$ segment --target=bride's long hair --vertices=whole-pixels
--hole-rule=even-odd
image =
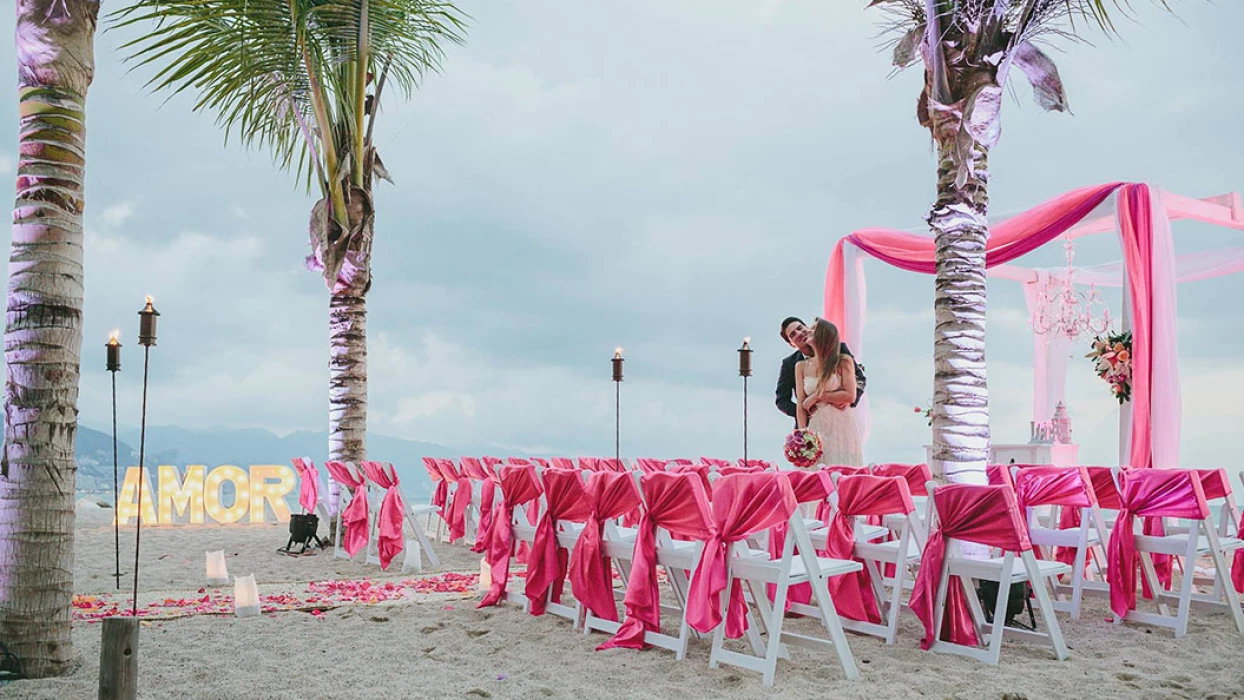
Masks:
[[[811,343],[815,354],[819,375],[817,381],[817,393],[824,391],[831,376],[837,372],[841,359],[841,348],[839,332],[835,324],[819,318],[815,321]]]

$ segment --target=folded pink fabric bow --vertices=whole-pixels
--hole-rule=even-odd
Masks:
[[[538,508],[538,500],[541,493],[541,487],[535,475],[533,466],[502,466],[499,471],[501,500],[495,507],[486,557],[491,570],[491,588],[477,606],[479,608],[496,605],[505,596],[511,557],[514,553],[514,537],[513,528],[514,508],[528,504],[529,511]]]
[[[700,477],[694,473],[666,473],[645,474],[641,479],[645,507],[638,527],[630,577],[624,600],[626,616],[617,634],[599,646],[598,650],[620,647],[643,649],[645,631],[660,631],[660,597],[657,579],[657,530],[663,528],[675,536],[698,539],[705,539],[711,534],[712,520],[707,495]]]
[[[345,463],[336,461],[326,461],[325,465],[333,479],[353,493],[352,499],[341,515],[341,522],[345,529],[341,539],[343,548],[351,557],[365,547],[368,540],[369,519],[366,480],[361,474],[356,474],[352,468]]]
[[[1027,531],[1020,517],[1013,489],[1008,486],[985,486],[954,484],[937,488],[934,493],[934,501],[940,526],[931,535],[925,547],[909,606],[925,626],[925,635],[921,642],[922,649],[929,649],[937,639],[948,637],[952,643],[970,646],[979,644],[975,628],[961,585],[948,585],[943,630],[935,630],[934,606],[941,579],[948,538],[999,548],[1005,551],[1020,552],[1032,550]]]
[[[783,473],[758,473],[754,474],[739,474],[721,477],[714,485],[712,503],[713,528],[707,540],[691,582],[687,603],[687,621],[692,628],[702,633],[709,633],[722,623],[721,594],[729,588],[725,621],[727,638],[739,638],[745,633],[747,608],[740,581],[728,582],[728,558],[731,545],[744,540],[751,535],[788,520],[797,506],[790,482]]]
[[[438,460],[431,457],[424,457],[422,460],[429,477],[433,483],[434,489],[432,503],[438,509],[438,513],[442,519],[447,521],[446,507],[448,502],[448,483],[445,479]]]
[[[403,527],[405,515],[405,506],[396,474],[391,465],[370,461],[361,463],[367,478],[386,491],[377,518],[378,527],[377,548],[382,570],[386,570],[393,559],[404,550],[405,542]]]
[[[640,510],[640,494],[631,475],[611,472],[597,472],[589,477],[585,495],[588,513],[584,528],[576,543],[569,562],[569,577],[575,598],[591,611],[596,617],[617,622],[617,611],[613,593],[612,568],[604,550],[603,538],[606,522],[619,517],[623,514]]]
[[[318,502],[318,472],[312,460],[300,458],[293,458],[292,463],[300,478],[299,503],[305,513],[313,513]]]
[[[1121,618],[1136,606],[1136,570],[1139,555],[1135,545],[1133,517],[1147,517],[1157,525],[1152,530],[1160,530],[1162,517],[1203,519],[1209,515],[1200,479],[1195,472],[1184,470],[1134,469],[1125,473],[1118,516],[1109,541],[1107,579],[1110,586],[1111,608]]]
[[[855,554],[854,523],[859,516],[882,517],[894,514],[908,515],[915,509],[906,480],[898,476],[874,476],[861,474],[841,477],[838,482],[838,504],[829,525],[825,555],[834,559],[859,561]],[[867,568],[860,571],[830,579],[829,585],[835,606],[840,614],[852,620],[880,623],[881,617]]]
[[[538,521],[528,561],[527,578],[525,590],[529,603],[529,613],[536,616],[544,614],[547,600],[560,604],[568,567],[568,552],[559,545],[557,538],[559,521],[585,522],[591,513],[580,471],[551,469],[543,472],[543,483],[546,506]]]
[[[467,509],[472,499],[472,491],[471,480],[466,473],[455,468],[452,460],[446,459],[438,459],[437,463],[446,484],[451,482],[455,484],[455,489],[450,502],[446,519],[448,525],[450,542],[454,542],[462,538],[465,534]]]
[[[471,552],[482,553],[486,551],[493,519],[496,480],[476,458],[464,457],[460,461],[463,473],[473,481],[479,481],[481,485],[481,493],[476,540],[471,548]]]

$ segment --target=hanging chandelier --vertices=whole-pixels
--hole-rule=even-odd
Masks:
[[[1087,293],[1076,291],[1074,260],[1075,251],[1073,240],[1065,240],[1064,245],[1066,256],[1066,266],[1063,278],[1050,277],[1048,285],[1038,298],[1030,320],[1033,330],[1040,335],[1060,335],[1074,342],[1082,332],[1097,335],[1104,333],[1111,325],[1109,310],[1099,296],[1095,284],[1091,284]]]

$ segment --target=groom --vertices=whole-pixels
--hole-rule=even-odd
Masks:
[[[813,352],[809,344],[812,331],[798,317],[788,317],[782,321],[780,331],[782,339],[796,351],[783,360],[777,385],[776,396],[776,406],[787,415],[795,419],[797,407],[794,399],[796,395],[795,378],[795,367],[798,362],[811,356]],[[857,405],[864,391],[866,381],[860,366],[856,363],[857,392],[855,401],[851,406]],[[840,347],[843,354],[854,357],[844,342]]]

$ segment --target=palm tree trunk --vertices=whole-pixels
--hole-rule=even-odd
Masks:
[[[364,292],[355,284],[349,288],[331,294],[329,315],[330,331],[329,451],[330,459],[358,463],[366,459],[367,381],[366,306]]]
[[[6,366],[4,455],[0,462],[0,637],[20,659],[26,676],[44,677],[66,673],[73,664],[70,609],[73,591],[74,494],[76,470],[74,458],[83,306],[83,189],[85,158],[85,97],[93,76],[93,38],[100,3],[77,0],[18,0],[16,25],[19,84],[19,153],[4,341]]]
[[[989,445],[989,429],[985,347],[986,298],[985,252],[988,233],[987,214],[988,196],[987,149],[975,142],[964,150],[959,138],[959,121],[945,115],[933,115],[933,133],[939,155],[937,199],[927,220],[935,236],[936,272],[934,361],[935,365],[933,420],[933,460],[948,480],[955,483],[986,483],[985,471]]]

